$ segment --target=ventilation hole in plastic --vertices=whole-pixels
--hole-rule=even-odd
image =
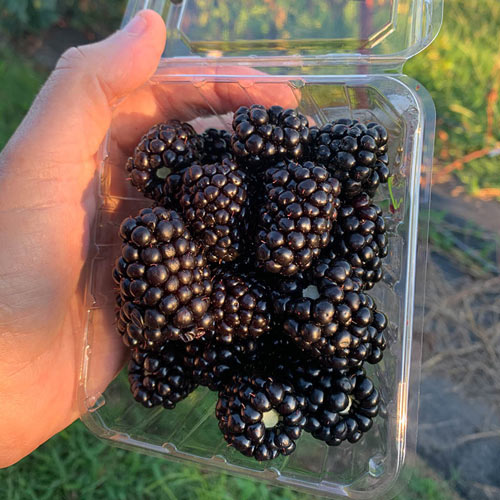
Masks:
[[[177,452],[177,448],[171,443],[165,442],[167,443],[162,444],[162,448],[166,451],[165,452],[170,454],[175,453]]]
[[[100,395],[89,397],[87,400],[87,408],[90,413],[92,413],[98,410],[105,405],[106,401],[105,402],[105,398],[102,394],[98,394]]]
[[[369,474],[373,477],[379,477],[384,473],[384,469],[383,458],[381,455],[375,455],[374,457],[370,458],[369,463]]]
[[[289,85],[293,88],[299,89],[305,87],[305,82],[302,80],[291,80],[289,83]]]
[[[213,455],[211,459],[212,461],[220,464],[226,464],[228,463],[226,458],[224,456],[220,455]]]

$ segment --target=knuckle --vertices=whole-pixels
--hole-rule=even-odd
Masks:
[[[79,47],[71,47],[64,52],[61,56],[56,66],[56,70],[73,69],[85,66],[87,57],[84,51]]]

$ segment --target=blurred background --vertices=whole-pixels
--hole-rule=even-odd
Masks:
[[[500,282],[498,257],[500,232],[500,126],[500,48],[498,33],[500,25],[500,1],[445,0],[444,26],[433,45],[406,64],[405,72],[425,85],[433,97],[437,110],[437,126],[430,224],[430,254],[424,334],[424,348],[418,446],[409,487],[398,496],[398,500],[499,499],[500,416]],[[205,472],[192,466],[176,464],[112,448],[96,439],[78,421],[16,465],[0,472],[0,490],[6,499],[105,499],[152,498],[216,500],[228,499],[295,499],[307,497],[251,481]],[[0,150],[16,128],[60,54],[68,47],[91,42],[106,36],[119,27],[127,0],[0,0]]]

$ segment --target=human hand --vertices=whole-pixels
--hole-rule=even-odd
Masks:
[[[203,94],[198,90],[180,92],[167,87],[142,86],[156,69],[165,43],[165,27],[162,18],[152,11],[143,11],[122,31],[99,43],[71,49],[63,55],[20,126],[0,155],[0,311],[0,466],[8,466],[23,457],[78,417],[76,395],[83,338],[84,302],[81,283],[83,267],[88,253],[90,228],[97,206],[96,174],[98,150],[113,119],[114,165],[122,165],[142,133],[154,123],[174,118],[188,121],[201,113],[225,113],[241,105],[256,102],[297,106],[296,97],[286,85],[274,85],[271,93],[265,84],[254,89],[224,84],[204,86]],[[94,340],[98,348],[97,367],[93,377],[99,387],[103,390],[123,364],[123,351],[118,334],[103,329]],[[118,113],[113,112],[113,106],[121,96],[130,94]],[[240,68],[239,73],[246,77],[256,72]],[[186,73],[194,72],[195,68],[185,68]]]

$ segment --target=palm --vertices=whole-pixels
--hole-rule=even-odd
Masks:
[[[119,201],[127,188],[123,166],[142,134],[154,123],[170,119],[189,120],[205,114],[205,122],[196,124],[202,129],[207,123],[221,127],[221,120],[213,117],[255,102],[296,106],[296,98],[289,87],[279,83],[250,85],[248,77],[257,72],[247,69],[237,69],[247,83],[193,85],[187,82],[164,85],[146,85],[136,90],[112,109],[106,104],[114,96],[104,95],[102,85],[83,90],[92,96],[84,108],[73,105],[67,113],[58,97],[57,78],[62,80],[60,93],[67,84],[61,74],[68,70],[62,65],[53,77],[56,81],[48,104],[41,98],[0,157],[0,172],[5,172],[0,185],[0,224],[5,237],[1,250],[5,258],[0,259],[0,275],[8,285],[0,289],[1,330],[4,334],[0,347],[2,354],[0,394],[18,393],[27,401],[33,401],[36,406],[30,414],[20,415],[21,402],[14,401],[13,409],[6,405],[0,413],[6,428],[31,428],[35,418],[43,431],[36,437],[10,432],[7,448],[28,450],[49,437],[73,420],[79,413],[76,401],[88,302],[84,292],[87,273],[85,261],[92,250],[91,230],[98,206],[103,203],[115,226],[124,215],[129,215],[134,207]],[[102,392],[124,362],[124,352],[120,339],[114,330],[111,302],[110,307],[94,312],[89,330],[93,351],[87,395]],[[112,184],[104,185],[105,199],[97,197],[99,149],[111,122],[105,177]],[[100,278],[111,293],[110,273],[112,262],[119,250],[115,247],[102,264]],[[160,77],[168,81],[170,71],[164,70]],[[196,72],[197,68],[184,68],[186,74]],[[141,199],[136,206],[144,206],[145,200]],[[25,418],[24,424],[17,425],[20,418]],[[113,233],[111,240],[118,244]]]

